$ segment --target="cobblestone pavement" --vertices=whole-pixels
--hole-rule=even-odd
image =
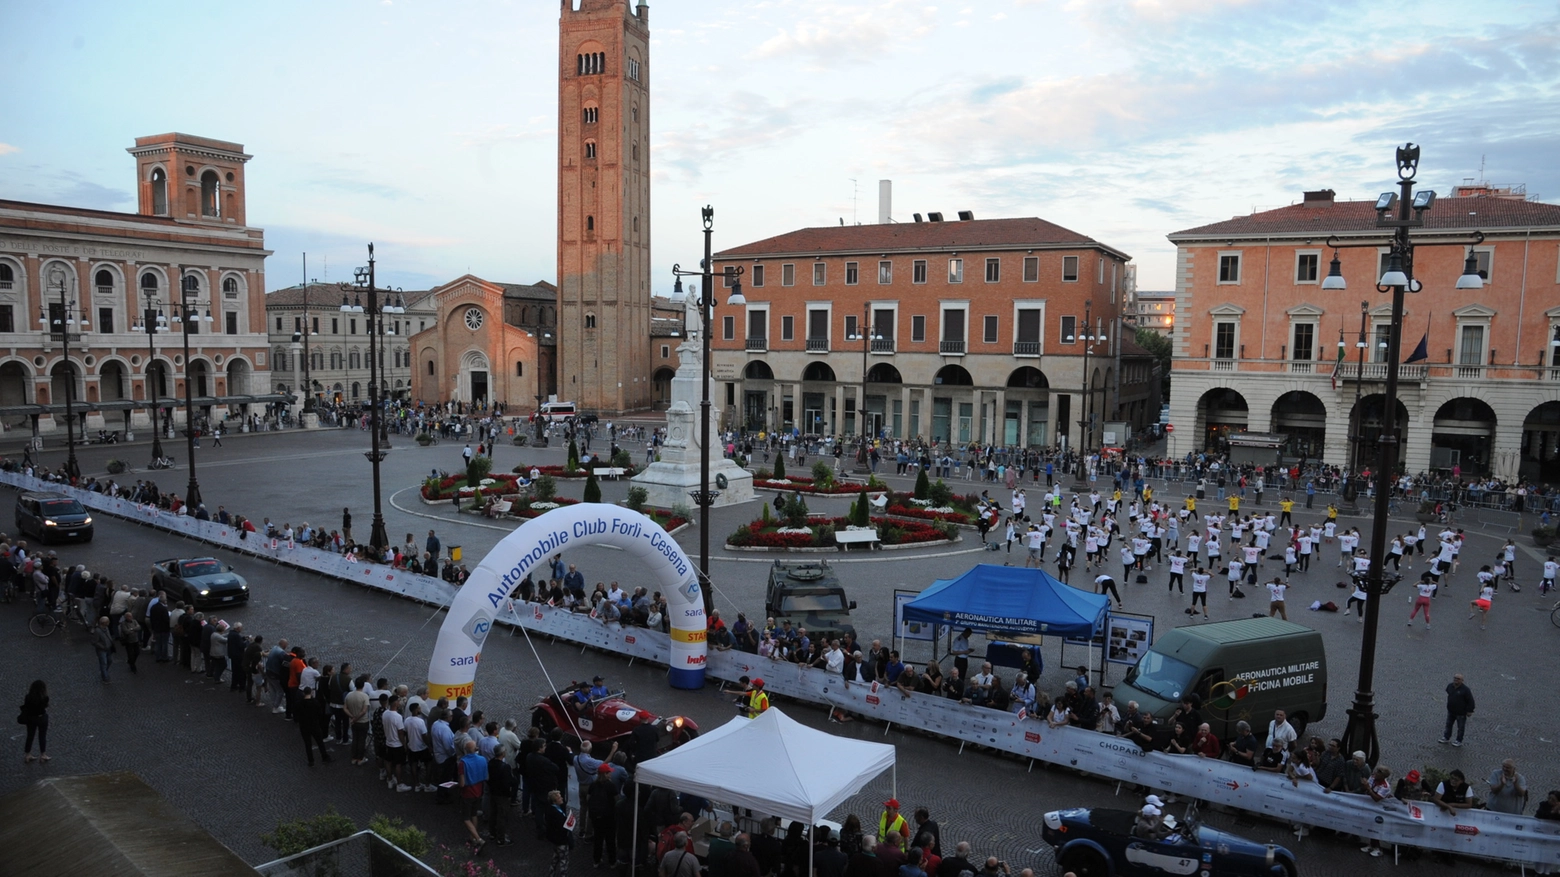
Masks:
[[[0,687],[17,697],[32,677],[48,678],[55,699],[50,766],[0,761],[0,792],[15,789],[42,775],[133,768],[215,835],[255,864],[271,857],[257,837],[287,816],[316,813],[331,803],[363,824],[374,811],[404,816],[448,843],[458,841],[454,815],[416,794],[393,794],[342,761],[310,770],[303,764],[296,732],[281,719],[168,666],[146,662],[133,678],[116,662],[113,685],[100,685],[84,634],[33,639],[25,630],[25,608],[0,605],[0,626],[12,646]],[[1463,568],[1438,598],[1435,630],[1402,627],[1410,605],[1403,587],[1385,599],[1376,676],[1385,758],[1398,774],[1423,764],[1461,768],[1478,779],[1509,756],[1516,758],[1537,798],[1560,783],[1560,766],[1550,753],[1553,737],[1537,719],[1555,704],[1553,689],[1527,668],[1535,649],[1549,647],[1560,634],[1547,620],[1550,601],[1535,594],[1531,552],[1524,550],[1522,593],[1502,592],[1487,631],[1462,610],[1473,589],[1472,570],[1504,540],[1471,534]],[[1055,870],[1037,834],[1039,813],[1058,806],[1127,804],[1111,784],[971,749],[900,730],[853,724],[828,730],[888,740],[899,748],[898,797],[929,805],[950,835],[1045,875]],[[254,604],[229,613],[269,641],[283,635],[327,661],[351,660],[358,670],[413,683],[423,677],[441,613],[304,573],[234,556],[256,590]],[[361,431],[239,435],[197,457],[206,502],[257,517],[339,526],[341,504],[352,505],[356,531],[367,532],[370,489]],[[505,534],[475,519],[420,504],[411,488],[432,467],[457,468],[459,444],[422,449],[399,437],[385,468],[386,491],[403,509],[385,507],[391,538],[436,528],[445,544],[460,543],[474,562]],[[912,552],[887,552],[839,560],[868,636],[887,636],[893,587],[920,587],[1001,555],[972,553],[972,534],[962,545]],[[538,642],[534,645],[556,680],[601,675],[623,682],[634,701],[660,712],[688,714],[704,725],[720,724],[732,711],[715,692],[681,693],[664,686],[663,671],[561,644]],[[1323,631],[1329,654],[1332,708],[1316,733],[1340,733],[1356,676],[1359,626],[1352,617],[1303,611],[1312,598],[1343,600],[1334,566],[1320,562],[1293,580],[1293,619]],[[98,539],[91,546],[62,548],[61,555],[124,581],[143,582],[151,560],[206,550],[193,543],[127,523],[100,518]],[[524,718],[545,684],[523,636],[489,643],[478,683],[481,705],[493,718]],[[1210,821],[1258,840],[1287,841],[1299,852],[1305,874],[1384,868],[1387,860],[1368,862],[1353,846],[1325,836],[1296,842],[1282,825],[1213,813]],[[712,567],[724,601],[757,611],[767,557],[718,553]],[[1466,674],[1480,704],[1462,749],[1439,746],[1443,686],[1458,671]],[[1165,595],[1163,568],[1149,573],[1152,584],[1126,587],[1127,610],[1156,615],[1161,632],[1182,621],[1183,597]],[[620,552],[598,547],[576,552],[588,579],[635,581]],[[538,873],[543,861],[540,846],[528,840],[488,852],[512,873]],[[561,460],[562,451],[499,448],[499,467]],[[886,776],[841,810],[871,817],[890,786]],[[756,506],[714,512],[712,543],[755,513]],[[1260,601],[1223,601],[1216,592],[1212,614],[1223,619],[1250,615]],[[83,470],[100,471],[112,452],[132,449],[83,449]],[[823,713],[807,705],[781,705],[804,721],[822,726]],[[185,471],[155,473],[163,488],[182,492]],[[603,482],[608,502],[626,495],[626,482]],[[1059,667],[1059,644],[1046,644],[1047,667]],[[697,530],[678,535],[686,550],[697,552]],[[842,512],[849,498],[809,504]],[[576,853],[575,873],[588,872],[587,856]],[[1056,689],[1061,679],[1054,669],[1041,680]],[[579,483],[565,483],[563,491],[578,496]],[[1461,873],[1485,867],[1460,862]]]

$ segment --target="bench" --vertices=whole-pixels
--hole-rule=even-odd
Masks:
[[[500,501],[493,506],[493,517],[500,517],[510,512],[512,508],[512,502],[508,501]]]
[[[598,467],[594,470],[599,477],[617,479],[626,474],[626,469],[622,467]]]
[[[856,544],[864,545],[869,551],[874,547],[881,548],[878,532],[874,529],[860,529],[856,530],[837,530],[834,535],[837,545],[841,551],[845,551],[849,545]]]

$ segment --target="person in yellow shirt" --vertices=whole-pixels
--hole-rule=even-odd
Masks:
[[[1294,505],[1294,500],[1286,496],[1280,501],[1281,513],[1279,525],[1288,524],[1292,525],[1292,512]]]
[[[1334,502],[1329,502],[1327,509],[1327,521],[1331,522],[1336,524],[1338,517],[1338,508]]]
[[[1153,489],[1151,486],[1145,485],[1142,492],[1142,500],[1145,505],[1147,505],[1151,503],[1153,499]]]
[[[1240,496],[1234,493],[1228,494],[1228,506],[1229,512],[1233,515],[1238,514],[1240,503]]]
[[[747,717],[754,718],[769,709],[769,699],[764,690],[765,682],[760,678],[756,678],[751,681],[752,690],[749,695],[746,710]]]
[[[900,813],[900,803],[893,797],[884,802],[885,810],[881,816],[878,837],[880,843],[886,843],[889,833],[899,833],[908,842],[910,835],[910,829],[907,821]]]
[[[1194,519],[1198,518],[1196,507],[1196,497],[1189,495],[1184,498],[1184,506],[1188,513],[1190,518]]]

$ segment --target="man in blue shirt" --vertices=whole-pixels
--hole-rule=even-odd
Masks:
[[[889,659],[886,670],[886,681],[891,685],[897,682],[904,670],[904,665],[897,651],[890,651],[889,655]]]
[[[453,732],[448,722],[447,713],[440,713],[430,728],[431,745],[434,762],[434,781],[436,785],[453,780],[455,763],[455,742]],[[439,786],[437,793],[437,801],[447,801],[449,794],[447,789]]]
[[[585,596],[585,579],[574,564],[569,564],[567,573],[563,577],[563,585],[565,589],[573,593],[577,599],[583,600]]]

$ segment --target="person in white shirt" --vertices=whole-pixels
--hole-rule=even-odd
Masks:
[[[1267,748],[1272,748],[1275,742],[1281,742],[1286,751],[1299,738],[1295,729],[1287,720],[1285,710],[1276,710],[1274,718],[1270,723],[1265,744]]]
[[[1285,546],[1284,554],[1285,566],[1285,576],[1291,575],[1298,561],[1298,555],[1295,545],[1292,543]]]
[[[1227,572],[1229,591],[1229,599],[1233,600],[1237,591],[1239,591],[1239,584],[1243,567],[1242,562],[1237,558],[1231,558],[1228,564]]]
[[[1352,557],[1359,541],[1359,537],[1353,529],[1346,531],[1339,535],[1338,540],[1340,553],[1338,567],[1343,568],[1347,559]]]
[[[1123,568],[1123,581],[1129,581],[1130,579],[1132,570],[1137,562],[1137,557],[1134,552],[1132,547],[1124,544],[1121,548],[1119,553]]]
[[[1181,594],[1185,594],[1184,579],[1184,574],[1187,562],[1187,557],[1179,551],[1174,551],[1169,558],[1170,579],[1169,577],[1168,591],[1173,593],[1178,590]]]
[[[406,737],[406,745],[407,757],[406,776],[415,791],[433,791],[436,787],[430,774],[432,761],[429,734],[421,703],[414,702],[407,705],[408,715],[404,718],[403,726]]]
[[[1112,577],[1107,574],[1096,577],[1095,581],[1096,587],[1096,593],[1103,594],[1108,593],[1115,598],[1119,609],[1123,604],[1115,583]]]
[[[382,721],[386,750],[387,787],[399,792],[410,792],[412,787],[404,781],[403,770],[407,760],[405,745],[405,727],[404,718],[399,711],[401,707],[400,698],[392,696],[382,717]]]
[[[1287,621],[1285,594],[1288,584],[1284,581],[1276,577],[1266,585],[1270,598],[1269,617],[1278,616]]]
[[[1299,570],[1308,572],[1314,540],[1309,533],[1304,533],[1299,538]]]
[[[1482,585],[1479,596],[1470,604],[1471,608],[1469,619],[1473,618],[1476,612],[1482,614],[1481,621],[1481,630],[1487,628],[1487,616],[1492,606],[1492,602],[1496,589],[1495,584],[1491,582]]]
[[[1424,614],[1426,630],[1430,629],[1431,620],[1430,618],[1431,600],[1438,588],[1428,572],[1423,574],[1416,586],[1417,594],[1406,626],[1411,628],[1415,617],[1422,609]]]
[[[1357,610],[1360,622],[1363,623],[1367,596],[1363,583],[1363,579],[1355,578],[1353,586],[1353,590],[1347,602],[1346,608],[1343,614],[1347,616],[1353,611]]]
[[[1560,566],[1554,555],[1549,555],[1543,566],[1543,573],[1540,585],[1540,594],[1545,595],[1556,586],[1556,578],[1560,571]]]
[[[1208,619],[1207,602],[1207,591],[1208,583],[1211,577],[1204,568],[1198,567],[1192,576],[1192,598],[1191,607],[1194,611],[1199,603],[1203,606],[1202,613],[1204,619]]]
[[[1202,542],[1202,538],[1197,530],[1191,530],[1188,536],[1187,543],[1187,551],[1189,556],[1194,560],[1198,558]]]

